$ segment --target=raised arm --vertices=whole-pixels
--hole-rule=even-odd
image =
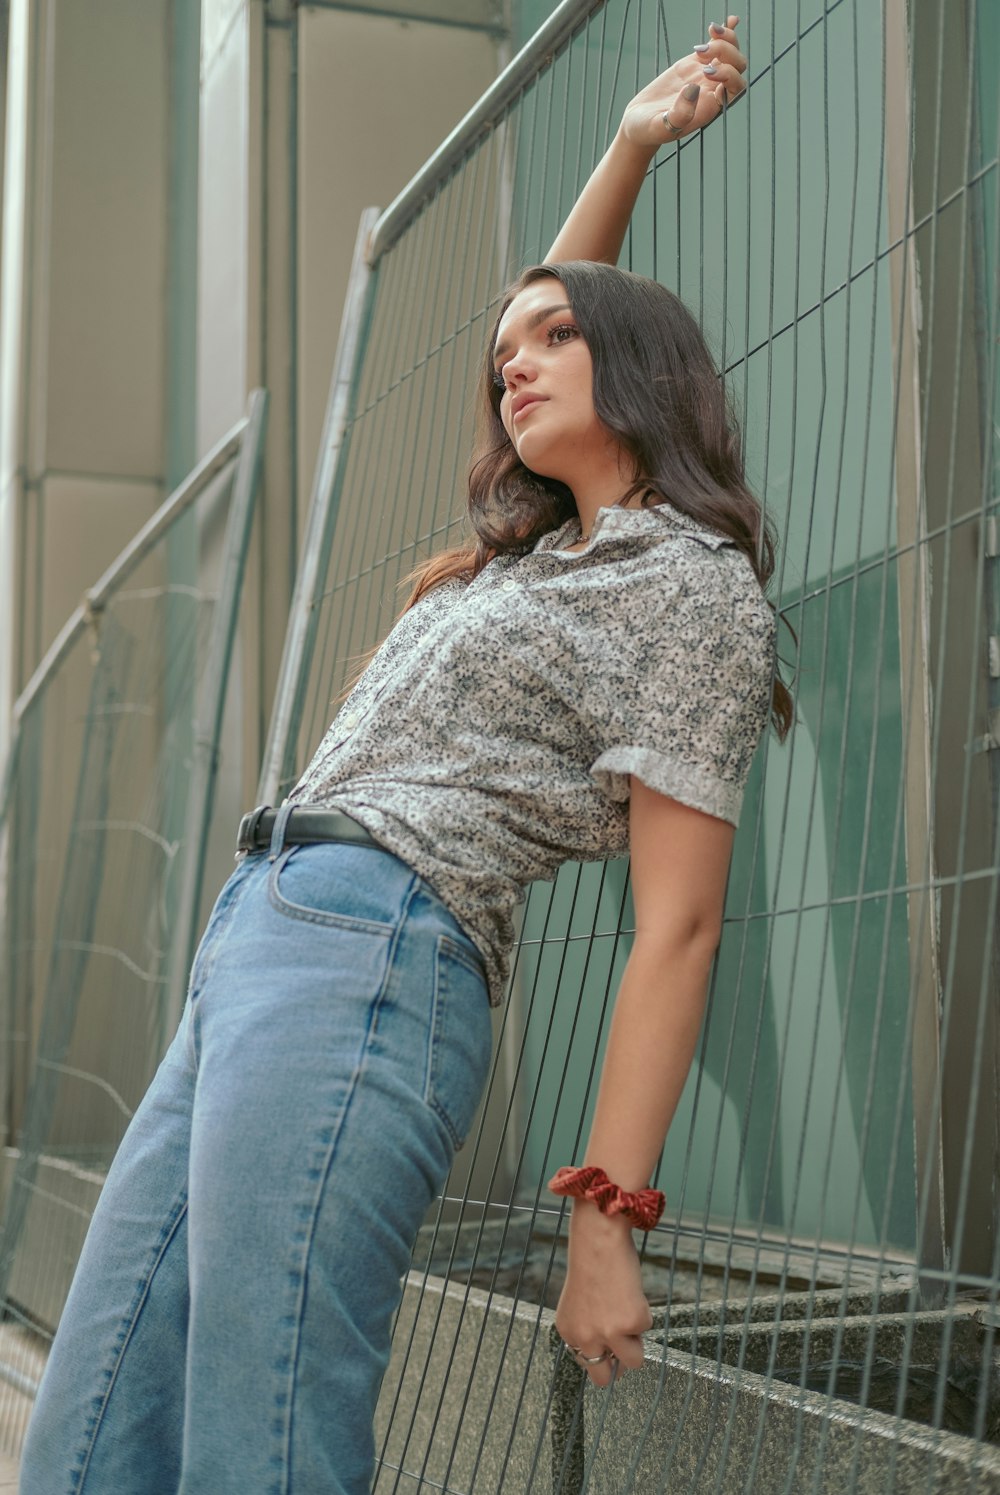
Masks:
[[[747,61],[737,46],[735,30],[739,17],[729,16],[726,26],[711,24],[707,41],[694,48],[643,89],[627,107],[614,140],[586,184],[545,259],[548,264],[577,259],[616,263],[638,194],[653,156],[659,148],[706,126],[744,91]]]

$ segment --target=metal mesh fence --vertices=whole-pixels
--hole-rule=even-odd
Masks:
[[[266,400],[255,395],[248,415],[151,519],[69,620],[16,705],[14,745],[5,773],[0,818],[6,895],[0,944],[3,1039],[4,1202],[0,1262],[0,1423],[11,1447],[18,1447],[49,1339],[56,1324],[104,1173],[176,1027],[197,915],[223,701],[256,485]],[[198,564],[198,530],[225,524],[225,540],[215,565]]]
[[[562,1270],[565,1218],[542,1187],[555,1166],[581,1155],[612,998],[634,929],[626,864],[571,866],[529,892],[482,1119],[417,1247],[382,1401],[379,1490],[771,1490],[1000,1488],[1000,1388],[996,1362],[998,1098],[996,914],[998,856],[997,221],[997,8],[987,3],[749,0],[741,25],[750,60],[748,95],[709,132],[661,152],[649,174],[622,261],[674,288],[698,314],[743,417],[749,473],[782,538],[776,601],[798,709],[790,742],[763,744],[743,811],[701,1049],[659,1169],[669,1214],[644,1247],[646,1289],[659,1314],[643,1373],[599,1394],[557,1352],[549,1324]],[[567,3],[376,228],[368,271],[358,262],[313,504],[312,527],[262,786],[270,799],[289,788],[320,737],[345,679],[398,613],[401,580],[418,559],[458,538],[476,370],[505,279],[542,255],[635,88],[706,32],[699,1]]]

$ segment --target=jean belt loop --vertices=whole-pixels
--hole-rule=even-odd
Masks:
[[[283,848],[289,818],[296,807],[295,804],[286,801],[279,809],[276,814],[273,826],[269,849],[269,861],[273,863],[280,854]]]

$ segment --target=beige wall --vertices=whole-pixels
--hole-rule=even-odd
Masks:
[[[299,348],[300,390],[300,503],[306,499],[318,447],[343,295],[360,213],[366,205],[386,207],[492,81],[497,69],[497,42],[482,32],[304,7],[301,13],[299,57],[301,98],[299,279],[302,315]]]
[[[45,7],[13,0],[10,31],[25,46],[21,127],[8,140],[24,200],[8,180],[0,428],[0,535],[8,612],[0,621],[0,732],[5,740],[8,705],[81,595],[163,496],[167,363],[165,339],[170,120],[170,0],[55,0]],[[314,468],[349,263],[360,211],[370,203],[385,206],[495,76],[498,41],[486,32],[292,4],[292,0],[202,0],[196,444],[202,453],[242,414],[249,388],[265,382],[272,398],[262,512],[256,529],[240,635],[239,690],[228,749],[234,805],[251,793],[280,654],[302,523]]]
[[[168,210],[169,1],[53,0],[45,5],[16,0],[11,12],[11,68],[5,173],[3,283],[0,305],[0,540],[5,614],[0,625],[1,761],[5,754],[10,705],[83,595],[147,518],[162,498],[166,367],[164,296]],[[8,1017],[11,1041],[20,1046],[42,1010],[29,1000],[31,965],[36,995],[43,992],[61,869],[43,855],[66,825],[79,771],[79,727],[87,702],[88,670],[66,672],[35,749],[43,783],[35,828],[45,894],[30,930],[17,931],[32,955]],[[15,1106],[26,1075],[16,1056],[11,1081]]]
[[[6,681],[6,706],[80,597],[162,497],[164,377],[163,297],[168,167],[164,147],[168,97],[167,0],[89,0],[85,7],[68,0],[31,8],[16,0],[11,17],[29,71],[17,88],[24,105],[12,136],[8,180],[19,178],[24,193],[7,192],[7,262],[2,308],[3,368],[2,464],[5,568],[12,584],[14,660]]]

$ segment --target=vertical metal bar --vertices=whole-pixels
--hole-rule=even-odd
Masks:
[[[160,1048],[179,1023],[186,993],[187,975],[194,949],[205,857],[218,757],[220,735],[252,520],[261,471],[268,404],[267,392],[255,389],[248,400],[247,423],[236,470],[225,535],[223,569],[216,602],[195,736],[182,865],[179,877],[178,920],[173,937],[164,1010],[164,1026]]]
[[[326,574],[339,497],[339,480],[346,455],[345,436],[355,397],[354,377],[364,343],[363,334],[374,282],[367,252],[378,210],[370,207],[362,215],[356,240],[311,498],[304,542],[257,792],[258,803],[271,801],[289,770],[316,637],[317,615],[316,596]]]
[[[343,435],[344,450],[335,481],[336,513],[330,516],[329,558],[313,600],[318,646],[308,665],[309,695],[304,694],[295,729],[295,740],[306,753],[319,741],[329,716],[330,702],[344,686],[344,673],[362,656],[367,641],[357,627],[357,605],[348,612],[347,593],[363,574],[374,504],[363,501],[366,494],[392,491],[387,466],[393,443],[368,440],[370,428],[390,419],[383,398],[397,383],[404,356],[402,348],[414,282],[422,283],[414,266],[411,241],[408,257],[389,257],[378,269],[365,322],[363,353],[359,353],[353,400]],[[291,760],[275,792],[279,795],[295,776]],[[424,217],[414,231],[418,238],[424,233]]]
[[[892,361],[896,372],[895,483],[897,499],[900,652],[905,775],[905,814],[910,942],[911,1000],[913,1007],[913,1102],[920,1233],[918,1252],[921,1266],[942,1270],[946,1260],[940,1105],[940,1039],[938,1015],[941,1000],[938,917],[933,891],[934,870],[930,802],[931,710],[929,692],[929,587],[921,473],[922,432],[919,365],[919,290],[916,277],[911,181],[912,103],[910,84],[910,43],[905,0],[886,0],[885,35],[887,193],[890,242],[900,241],[900,250],[890,255]],[[940,1298],[940,1284],[928,1279],[924,1290],[928,1301]]]

